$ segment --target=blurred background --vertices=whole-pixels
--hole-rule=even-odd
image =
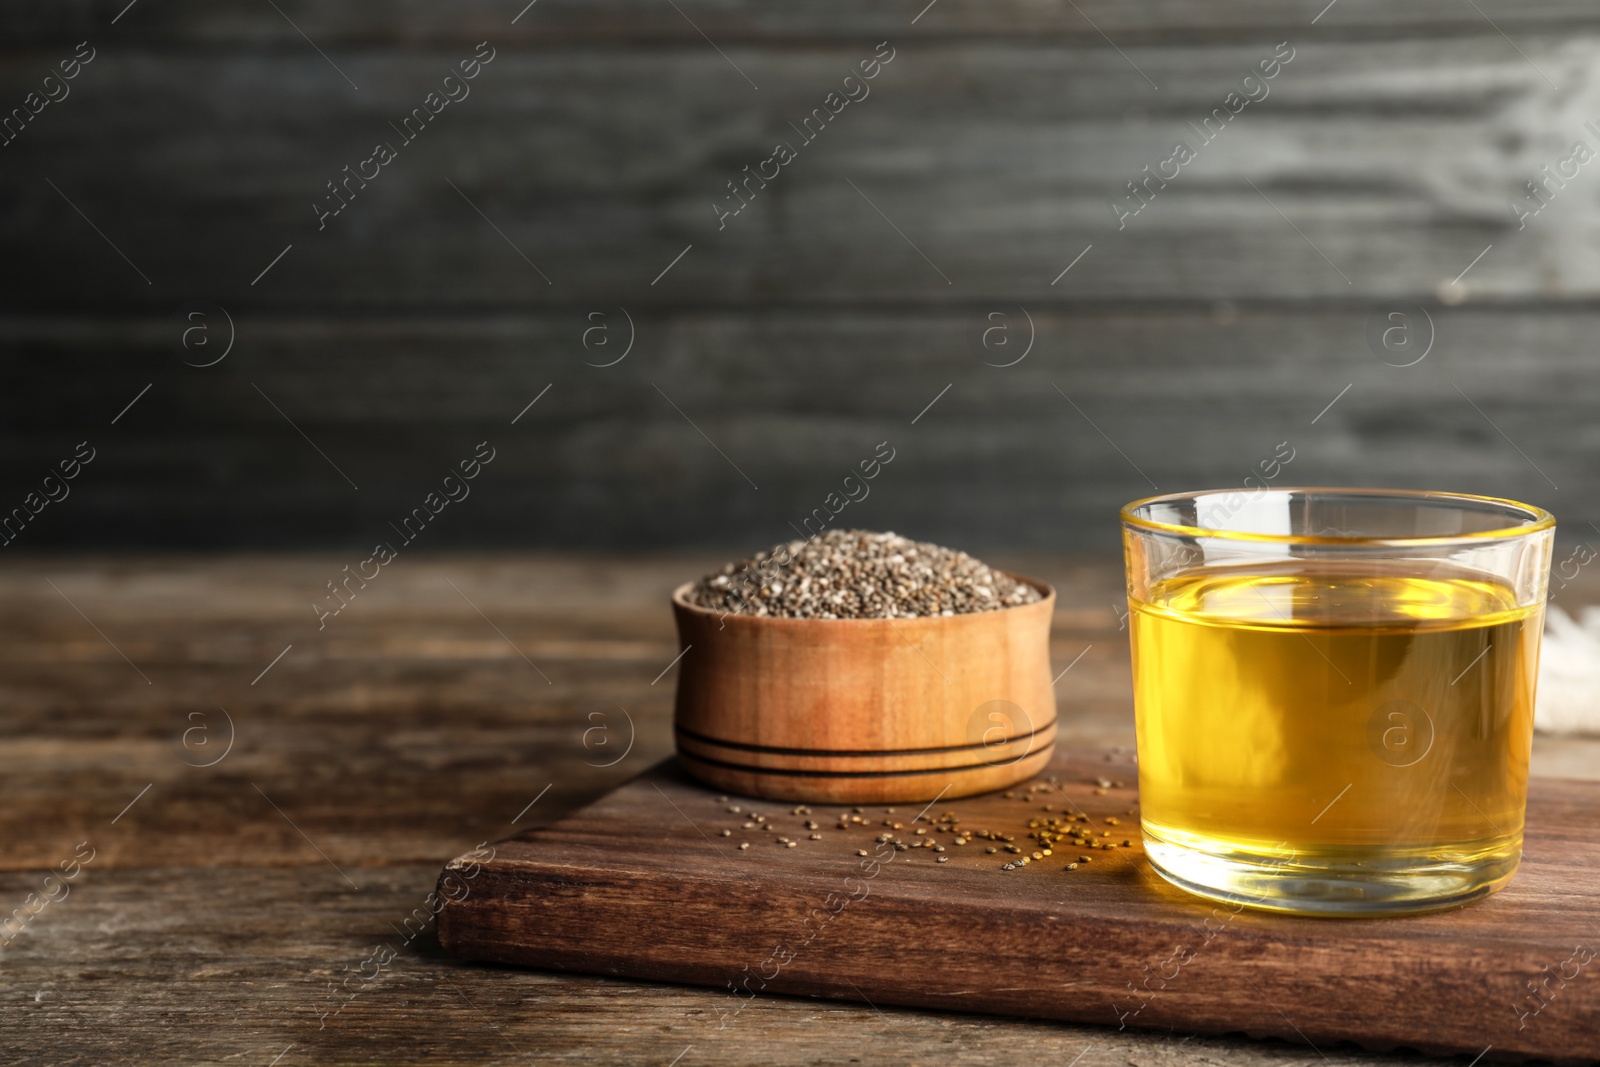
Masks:
[[[418,538],[420,548],[753,548],[791,535],[864,459],[893,452],[864,498],[829,519],[982,550],[1114,549],[1118,505],[1152,492],[1272,482],[1444,488],[1511,496],[1551,508],[1570,538],[1600,517],[1600,362],[1594,353],[1600,291],[1600,9],[1577,0],[1064,1],[638,0],[239,2],[63,0],[0,10],[0,233],[11,269],[0,297],[0,509],[27,508],[6,532],[18,548],[371,548],[486,443],[494,459]],[[42,480],[83,443],[94,453],[62,497]]]

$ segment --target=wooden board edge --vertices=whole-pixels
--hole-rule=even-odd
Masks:
[[[471,893],[459,900],[445,899],[438,916],[438,938],[445,951],[467,960],[724,989],[729,1001],[718,1013],[719,1029],[737,1017],[748,997],[772,993],[925,1009],[1040,1018],[1101,1026],[1282,1040],[1320,1048],[1352,1045],[1378,1052],[1412,1049],[1429,1055],[1467,1055],[1514,1062],[1534,1058],[1564,1065],[1600,1063],[1600,1035],[1554,1017],[1508,1035],[1452,1033],[1426,1012],[1407,1014],[1404,1004],[1377,995],[1398,978],[1379,951],[1347,952],[1335,984],[1371,990],[1355,1013],[1345,1010],[1336,1029],[1295,1006],[1326,983],[1325,945],[1246,941],[1212,957],[1204,981],[1131,1012],[1132,1000],[1117,1000],[1139,975],[1138,960],[1152,959],[1148,945],[1172,934],[1171,925],[1136,918],[1101,925],[1094,945],[1046,952],[1043,917],[1035,930],[995,923],[995,914],[977,905],[945,904],[946,909],[965,912],[922,940],[912,969],[927,985],[910,991],[886,976],[906,946],[872,942],[870,927],[855,923],[858,944],[850,945],[849,903],[800,949],[736,944],[737,933],[714,922],[695,926],[689,943],[674,942],[671,917],[687,918],[698,905],[712,920],[733,902],[801,926],[820,901],[817,888],[759,885],[733,871],[713,882],[663,877],[659,871],[608,871],[519,860],[502,870],[484,864]],[[1411,979],[1451,1000],[1458,1020],[1504,1016],[1524,993],[1518,982],[1539,972],[1535,958],[1511,961],[1463,951]],[[890,926],[927,927],[924,902],[869,892],[858,903],[890,911]],[[942,930],[964,928],[1023,939],[1024,948],[1001,951],[990,941],[943,937]],[[1252,1009],[1216,1022],[1217,987],[1231,985],[1224,993],[1229,1005],[1252,1004]],[[1039,983],[1058,986],[1062,996],[1040,1011]],[[994,985],[993,976],[1008,962],[1018,977],[1015,985]],[[625,946],[614,931],[627,931]]]

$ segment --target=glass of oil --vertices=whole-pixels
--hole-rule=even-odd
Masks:
[[[1510,880],[1520,860],[1540,635],[1555,519],[1543,509],[1501,499],[1457,494],[1366,489],[1285,488],[1176,494],[1136,501],[1123,508],[1144,844],[1154,868],[1172,883],[1202,896],[1276,911],[1335,916],[1394,914],[1453,906],[1489,894]]]

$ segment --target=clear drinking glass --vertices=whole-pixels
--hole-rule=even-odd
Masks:
[[[1455,494],[1363,489],[1287,488],[1166,495],[1137,501],[1123,509],[1144,844],[1153,866],[1172,883],[1200,895],[1272,910],[1325,915],[1370,915],[1448,907],[1494,892],[1516,872],[1522,840],[1539,646],[1555,519],[1542,509],[1502,499]]]

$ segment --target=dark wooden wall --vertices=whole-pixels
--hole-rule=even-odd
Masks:
[[[751,546],[781,538],[885,439],[896,458],[838,520],[985,548],[1113,546],[1117,504],[1152,491],[1238,483],[1286,440],[1295,453],[1280,482],[1426,486],[1514,495],[1552,507],[1572,531],[1599,517],[1600,160],[1586,166],[1523,229],[1507,203],[1580,140],[1599,153],[1600,8],[1582,1],[1144,0],[763,3],[758,0],[559,0],[434,3],[94,0],[0,10],[0,109],[14,107],[86,39],[96,58],[0,152],[0,236],[9,269],[0,299],[0,509],[14,507],[85,438],[98,457],[16,540],[29,547],[369,545],[486,439],[497,459],[425,535],[428,546]],[[496,58],[322,231],[312,207],[347,163],[354,167],[484,39]],[[1283,41],[1295,58],[1124,230],[1108,205],[1226,98]],[[723,230],[710,206],[885,41],[894,61]],[[237,337],[220,364],[185,366],[172,312],[197,299],[225,307]],[[1368,324],[1410,303],[1432,318],[1433,346],[1414,367],[1375,356]],[[1004,323],[1012,346],[985,349],[984,329]],[[612,343],[585,349],[585,329],[603,320]]]

